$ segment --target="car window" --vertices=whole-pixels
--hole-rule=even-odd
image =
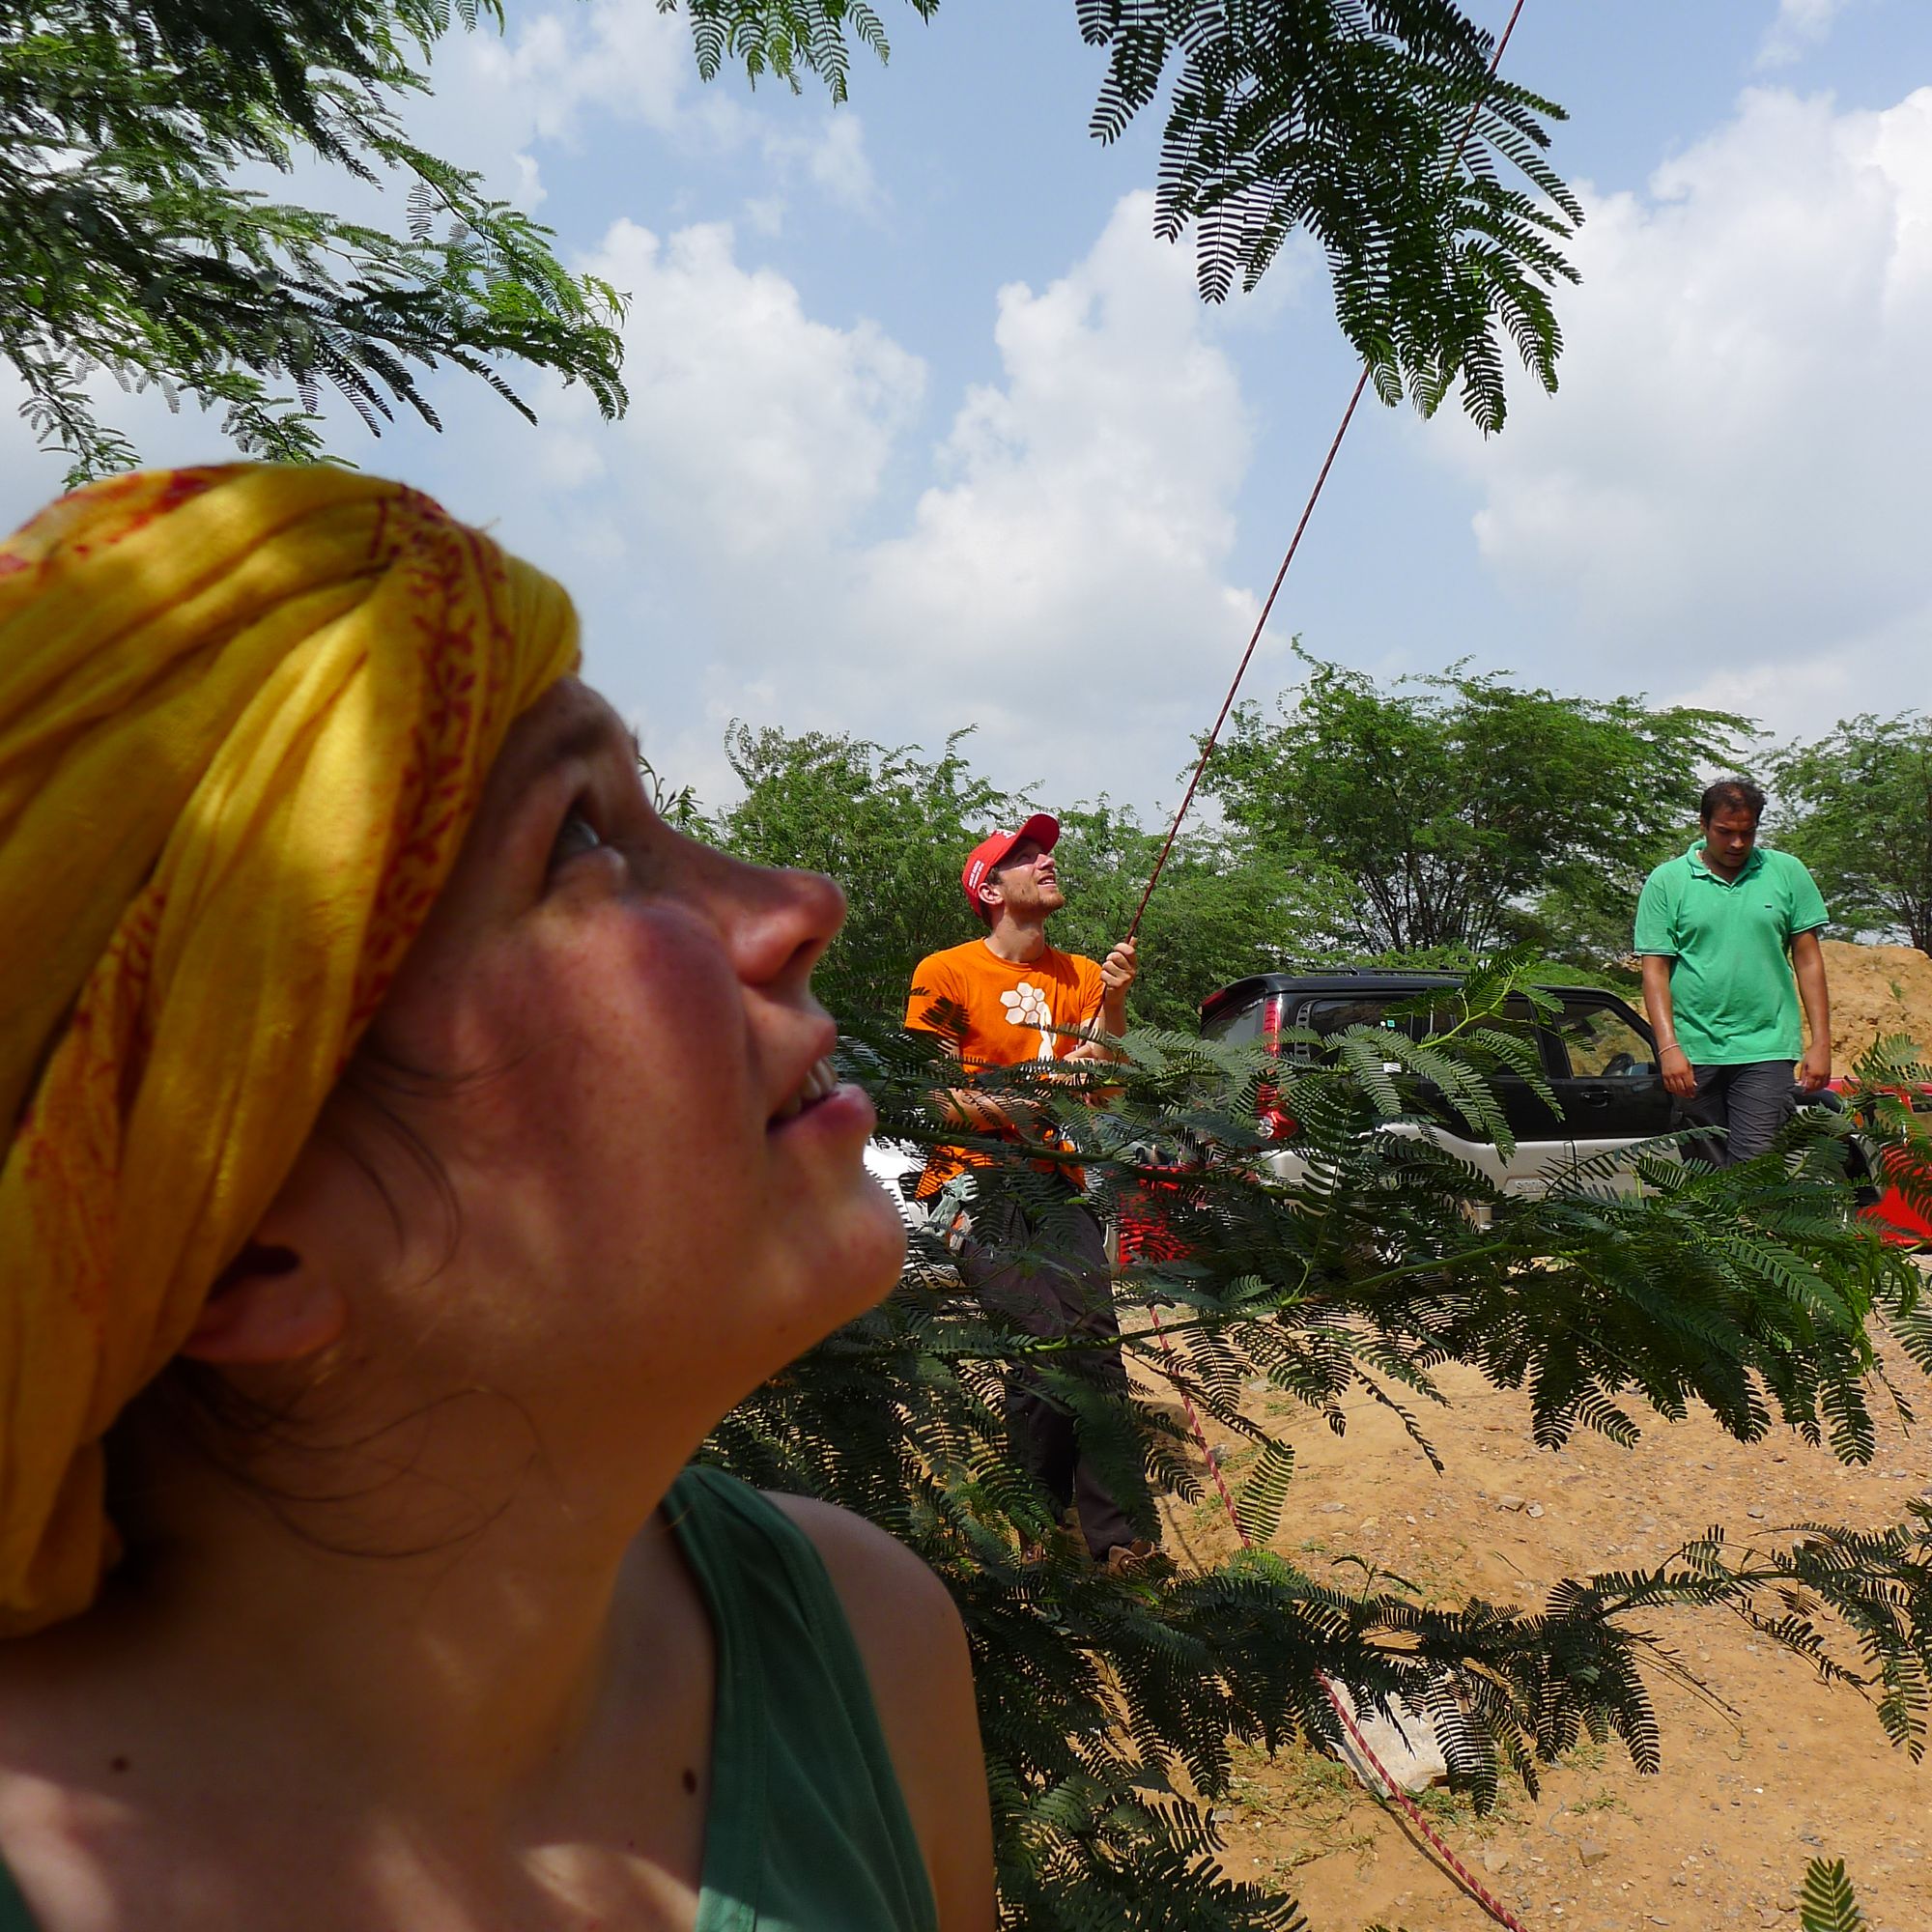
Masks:
[[[1258,996],[1227,1016],[1217,1016],[1208,1033],[1208,1037],[1235,1044],[1243,1044],[1257,1041],[1263,1038],[1267,1001],[1264,996]]]
[[[1444,1004],[1428,1010],[1390,1018],[1389,1008],[1411,1001],[1417,996],[1407,992],[1383,996],[1330,997],[1310,1002],[1301,1009],[1300,1024],[1326,1036],[1355,1025],[1391,1027],[1417,1041],[1452,1031],[1463,1017],[1461,1009]],[[1535,1049],[1539,1017],[1529,1002],[1520,995],[1508,998],[1500,1014],[1488,1015],[1480,1024],[1483,1030],[1516,1036]],[[1514,1078],[1506,1069],[1498,1069],[1492,1077]]]
[[[1566,1061],[1569,1078],[1650,1078],[1658,1072],[1651,1043],[1616,1009],[1605,1005],[1567,1002],[1553,1029]]]
[[[1388,1018],[1388,1010],[1395,998],[1359,998],[1329,997],[1312,1000],[1303,1009],[1302,1024],[1324,1037],[1357,1026],[1384,1026],[1401,1031],[1412,1039],[1422,1037],[1422,1024],[1415,1015],[1395,1019]]]
[[[1489,1017],[1480,1022],[1480,1029],[1514,1037],[1528,1045],[1539,1061],[1542,1057],[1538,1047],[1539,1018],[1538,1011],[1527,999],[1520,995],[1512,995],[1505,1002],[1500,1013]]]
[[[1538,1044],[1538,1014],[1528,1000],[1520,995],[1512,995],[1506,1000],[1500,1012],[1485,1015],[1471,1030],[1507,1036],[1520,1040],[1530,1048],[1533,1062],[1540,1063],[1543,1057]],[[1450,1036],[1465,1017],[1460,1007],[1445,1004],[1435,1008],[1427,1021],[1428,1033],[1438,1036]],[[1491,1070],[1489,1077],[1510,1079],[1517,1077],[1505,1067],[1497,1066]]]

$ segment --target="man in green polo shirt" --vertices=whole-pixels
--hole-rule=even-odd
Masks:
[[[1759,848],[1755,838],[1766,798],[1747,781],[1724,781],[1710,786],[1700,800],[1701,838],[1685,853],[1654,868],[1642,889],[1635,919],[1634,947],[1640,956],[1644,1004],[1658,1045],[1662,1073],[1683,1125],[1722,1129],[1724,1135],[1689,1144],[1707,1161],[1726,1165],[1765,1151],[1791,1109],[1793,1082],[1810,1092],[1824,1088],[1832,1075],[1829,995],[1819,933],[1829,919],[1820,892],[1804,866],[1790,854]],[[1810,1046],[1803,1049],[1798,998],[1810,1031]]]

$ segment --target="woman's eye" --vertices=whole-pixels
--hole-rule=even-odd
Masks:
[[[551,866],[554,869],[582,854],[601,847],[604,842],[597,829],[581,810],[572,810],[565,817],[560,827],[551,854]]]

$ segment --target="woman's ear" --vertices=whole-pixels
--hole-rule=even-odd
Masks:
[[[314,1354],[339,1339],[346,1325],[347,1306],[339,1292],[293,1248],[250,1240],[219,1277],[180,1353],[189,1359],[217,1364],[270,1364],[290,1362]]]

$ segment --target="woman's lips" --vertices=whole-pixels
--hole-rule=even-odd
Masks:
[[[836,1091],[839,1083],[830,1056],[814,1061],[798,1087],[771,1116],[771,1124],[781,1124],[796,1117],[802,1112],[825,1099]]]

